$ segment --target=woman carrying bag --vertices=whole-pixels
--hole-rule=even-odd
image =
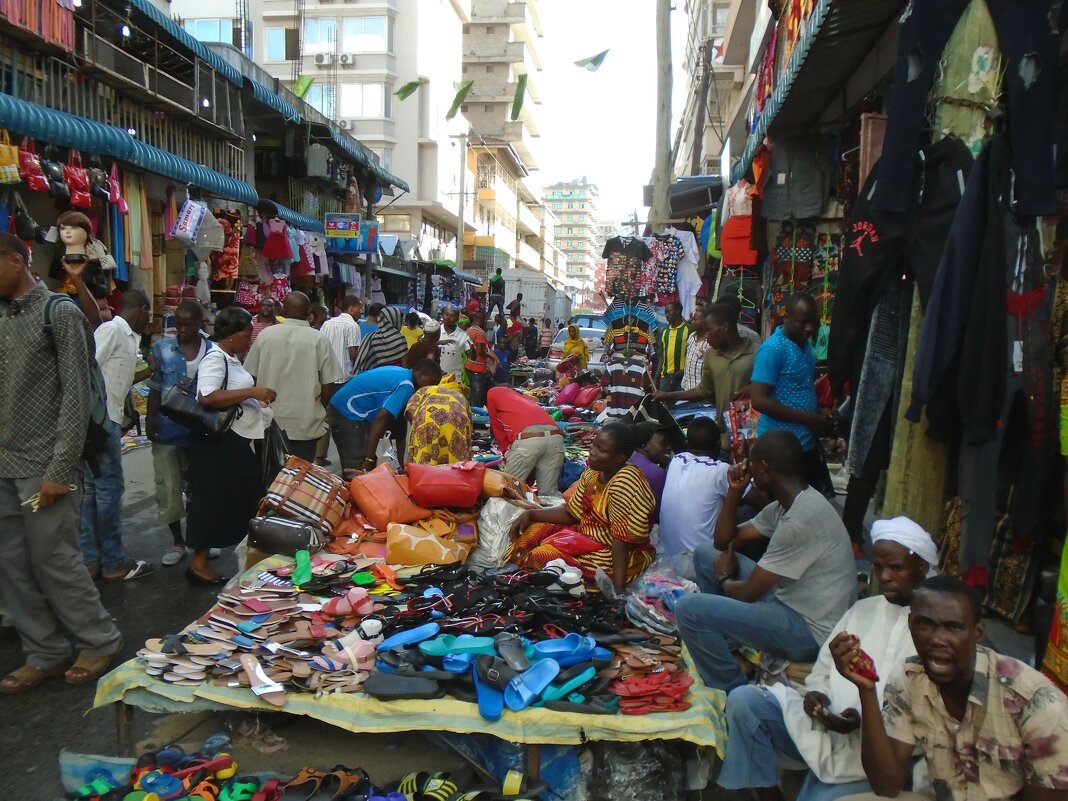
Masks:
[[[254,386],[254,377],[245,370],[240,360],[250,349],[252,336],[252,317],[246,310],[232,305],[220,312],[214,326],[215,345],[205,354],[198,371],[198,401],[207,409],[226,409],[239,405],[238,413],[228,431],[219,438],[192,437],[189,445],[190,467],[189,475],[190,503],[187,525],[187,545],[195,551],[185,576],[193,583],[221,584],[229,580],[211,569],[208,564],[209,549],[233,546],[245,537],[250,519],[254,516],[265,491],[261,476],[261,465],[253,447],[255,441],[263,438],[271,413],[264,408],[276,399],[274,389]]]

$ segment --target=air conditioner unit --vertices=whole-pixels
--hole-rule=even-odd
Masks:
[[[315,55],[314,60],[316,66],[330,66],[333,62],[333,54],[327,53],[320,53]]]
[[[339,128],[345,130],[349,129],[351,124],[349,120],[345,119],[339,119],[338,124]]]
[[[356,64],[356,53],[342,53],[339,57],[339,65],[346,66],[354,67]]]

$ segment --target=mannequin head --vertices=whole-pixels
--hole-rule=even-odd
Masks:
[[[59,229],[60,239],[65,248],[65,254],[70,255],[76,254],[84,255],[86,246],[92,238],[92,230],[89,218],[81,212],[69,211],[58,216],[56,225]]]

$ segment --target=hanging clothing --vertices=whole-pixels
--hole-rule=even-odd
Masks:
[[[380,314],[378,328],[363,339],[354,364],[354,375],[377,367],[400,364],[408,350],[408,345],[400,330],[403,317],[400,309],[386,306]]]
[[[646,287],[643,278],[643,265],[653,258],[653,253],[640,238],[616,236],[606,241],[601,257],[606,259],[605,291],[608,296],[629,299],[640,296],[647,296],[651,294],[652,286]],[[650,290],[643,293],[643,289]]]
[[[293,255],[288,236],[288,227],[283,220],[277,218],[267,221],[268,233],[262,249],[263,256],[270,260],[291,260]]]
[[[371,278],[371,299],[372,303],[380,303],[384,305],[387,303],[386,298],[384,294],[382,278],[376,274]]]

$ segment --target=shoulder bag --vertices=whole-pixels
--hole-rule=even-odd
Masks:
[[[228,432],[241,412],[240,403],[225,409],[211,409],[202,405],[197,398],[197,382],[183,375],[174,385],[162,395],[159,409],[160,413],[175,422],[188,428],[192,433],[202,435],[215,440]],[[228,362],[224,353],[224,380],[221,389],[228,389]]]

